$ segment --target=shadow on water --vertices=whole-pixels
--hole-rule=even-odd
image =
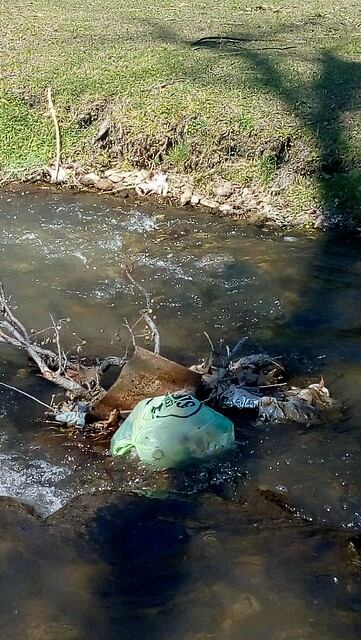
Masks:
[[[337,209],[340,224],[346,222],[348,213],[352,211],[354,222],[359,222],[361,214],[361,172],[349,166],[344,166],[342,148],[349,143],[342,121],[352,112],[360,109],[361,63],[341,58],[331,50],[319,51],[319,70],[313,83],[295,84],[278,68],[276,62],[266,53],[245,47],[239,50],[237,43],[233,43],[233,52],[247,61],[253,71],[250,82],[257,88],[271,92],[285,104],[289,110],[296,114],[300,122],[310,133],[319,154],[318,164],[315,168],[315,175],[322,204],[327,219],[329,208]],[[345,253],[350,246],[348,270],[352,270],[352,255],[358,260],[357,253],[352,252],[352,238],[348,235],[338,236],[330,230],[318,245],[318,253],[315,257],[315,268],[311,265],[305,267],[309,274],[309,285],[304,291],[301,297],[303,310],[301,314],[297,313],[290,319],[289,326],[291,330],[321,330],[328,318],[320,310],[324,304],[328,315],[340,303],[337,273],[334,274],[335,284],[333,293],[329,291],[325,301],[322,289],[317,286],[317,272],[320,263],[327,260],[337,241],[345,247]],[[195,45],[214,50],[218,40],[218,51],[223,46],[222,39],[212,38],[204,38]],[[247,35],[246,39],[256,42],[251,37]],[[360,305],[360,299],[355,303]],[[356,237],[360,233],[355,231]]]
[[[193,499],[175,498],[166,501],[135,496],[104,495],[78,497],[37,529],[40,542],[36,543],[36,526],[24,553],[33,557],[33,590],[27,573],[21,571],[23,582],[22,607],[14,621],[11,636],[9,626],[4,626],[5,638],[18,638],[21,630],[31,631],[25,637],[41,639],[50,637],[55,640],[86,638],[108,640],[125,633],[135,640],[147,637],[185,639],[222,637],[231,640],[244,637],[260,640],[266,636],[271,640],[344,638],[350,640],[357,637],[359,602],[357,568],[353,563],[354,547],[349,535],[327,528],[318,528],[309,523],[301,524],[275,507],[263,510],[260,502],[258,516],[247,505],[240,507],[209,495],[199,495]],[[20,544],[11,547],[13,563],[18,566],[24,554]],[[8,604],[16,595],[16,588],[11,580]],[[29,523],[18,516],[20,524],[29,531]],[[40,558],[40,545],[47,557],[46,565]],[[332,621],[329,616],[330,603],[333,609]]]
[[[176,498],[165,500],[130,497],[113,498],[109,501],[86,516],[85,560],[90,552],[112,569],[110,575],[99,582],[94,591],[98,600],[106,599],[108,614],[100,637],[108,638],[115,628],[130,634],[134,639],[148,637],[194,638],[207,633],[209,637],[238,638],[241,626],[246,625],[247,637],[262,638],[267,627],[269,638],[305,636],[313,637],[315,611],[320,611],[316,627],[328,637],[337,637],[337,632],[350,639],[358,631],[354,613],[359,607],[356,574],[352,568],[349,536],[327,529],[322,530],[306,524],[302,526],[277,505],[269,506],[263,497],[258,502],[258,511],[252,505],[234,506],[210,495],[199,496],[191,500]],[[336,612],[331,626],[327,612],[331,601]],[[280,615],[278,609],[281,601],[286,614]]]

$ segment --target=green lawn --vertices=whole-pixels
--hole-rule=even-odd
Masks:
[[[361,6],[359,0],[318,0],[253,2],[249,0],[162,0],[154,4],[133,0],[43,0],[13,0],[2,5],[3,36],[0,45],[0,171],[21,177],[54,158],[53,124],[47,114],[46,87],[51,86],[61,126],[64,159],[78,160],[88,166],[161,166],[190,174],[205,186],[215,174],[244,185],[254,184],[271,193],[274,201],[294,213],[316,207],[356,214],[361,208]],[[110,139],[102,146],[91,143],[100,122],[108,117],[112,123]]]

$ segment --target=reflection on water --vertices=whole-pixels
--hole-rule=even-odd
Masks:
[[[247,334],[247,350],[266,349],[276,356],[283,356],[294,375],[310,381],[323,374],[332,392],[345,406],[341,421],[308,429],[293,425],[254,426],[249,420],[237,423],[237,449],[211,464],[194,467],[182,472],[152,473],[134,461],[112,460],[103,449],[81,439],[75,443],[42,422],[42,408],[11,392],[0,390],[0,494],[16,497],[35,506],[42,515],[53,512],[76,495],[100,490],[137,491],[160,497],[189,494],[197,519],[199,491],[216,494],[224,499],[207,507],[210,522],[220,508],[225,518],[242,504],[250,518],[256,514],[256,495],[273,495],[306,521],[352,533],[361,529],[359,410],[361,287],[361,250],[356,242],[327,237],[277,233],[241,228],[238,224],[201,214],[120,207],[117,200],[44,191],[33,193],[3,193],[0,199],[2,230],[0,237],[1,279],[18,304],[17,313],[28,327],[47,327],[49,312],[59,318],[71,318],[63,337],[68,348],[84,340],[84,353],[106,355],[122,354],[128,339],[122,319],[134,319],[143,302],[123,276],[122,263],[132,259],[136,275],[151,293],[156,306],[164,354],[189,364],[208,349],[202,331],[231,343]],[[89,596],[89,578],[113,571],[119,583],[121,567],[115,570],[113,557],[98,559],[92,569],[79,558],[72,573],[61,581],[74,580],[84,600],[87,592],[90,606],[81,608],[80,620],[67,623],[44,602],[47,589],[39,591],[32,606],[40,621],[30,638],[111,638],[128,631],[132,638],[150,635],[195,638],[271,638],[298,639],[358,637],[360,628],[355,621],[356,601],[354,577],[346,561],[348,541],[294,526],[292,535],[274,524],[258,533],[246,517],[239,532],[205,523],[178,560],[178,551],[171,547],[166,562],[175,561],[175,580],[186,572],[180,589],[168,596],[173,605],[149,601],[137,606],[111,585],[108,606],[94,590]],[[2,378],[47,402],[54,388],[31,374],[23,354],[1,348]],[[328,610],[338,610],[334,627],[327,622]],[[140,566],[135,563],[136,588],[141,589]],[[109,620],[104,622],[102,607],[110,606]],[[49,564],[56,567],[49,551]],[[156,593],[157,576],[152,574]],[[331,565],[339,567],[335,576]],[[15,584],[14,597],[20,597]],[[88,615],[93,623],[84,624]]]

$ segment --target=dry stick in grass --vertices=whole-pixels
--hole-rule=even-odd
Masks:
[[[53,104],[52,97],[51,88],[49,87],[47,91],[49,110],[54,123],[56,139],[56,152],[55,171],[55,175],[54,182],[57,183],[58,181],[58,177],[60,165],[61,151],[61,144],[60,131],[55,109]]]

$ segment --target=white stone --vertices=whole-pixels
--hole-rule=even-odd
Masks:
[[[219,210],[223,213],[228,213],[232,212],[233,209],[232,208],[229,204],[225,203],[219,206]]]
[[[231,183],[229,182],[225,182],[213,188],[213,193],[218,197],[222,198],[226,198],[230,196],[233,192],[233,187]]]
[[[188,185],[182,192],[180,198],[180,202],[181,206],[185,206],[189,204],[191,202],[192,196],[192,191]]]

